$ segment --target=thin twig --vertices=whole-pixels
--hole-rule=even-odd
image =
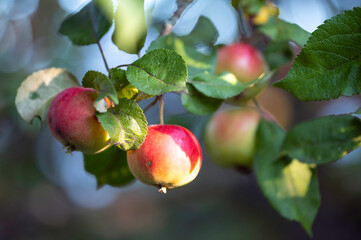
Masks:
[[[156,97],[143,111],[145,113],[147,111],[153,106],[157,103],[160,98],[161,97],[157,96]]]
[[[273,116],[263,110],[260,106],[258,102],[254,97],[253,99],[252,99],[255,105],[258,110],[262,115],[264,117],[268,120],[271,120],[272,122],[276,122],[276,121]]]
[[[104,54],[103,50],[99,41],[100,40],[97,40],[97,44],[103,59],[105,66],[106,69],[109,73],[109,68]]]
[[[105,67],[107,71],[108,72],[109,72],[109,68],[107,62],[102,48],[100,42],[100,40],[95,30],[95,27],[93,22],[93,18],[91,18],[91,24],[93,33],[95,38],[96,38],[96,42],[102,57],[105,65]],[[92,14],[91,15],[92,17]]]
[[[260,106],[258,102],[254,97],[253,99],[252,99],[257,109],[263,114],[264,114],[264,113]]]
[[[241,3],[239,3],[238,8],[238,28],[240,33],[241,39],[241,40],[243,39],[244,40],[250,38],[250,37],[252,34],[252,30],[248,22],[244,13],[244,11],[241,5]]]
[[[177,0],[177,9],[174,13],[165,23],[158,37],[169,35],[171,33],[174,26],[184,11],[187,7],[187,6],[193,2],[193,0]]]
[[[127,67],[132,64],[120,64],[122,65],[119,65],[115,68],[125,67]]]
[[[162,124],[163,126],[164,122],[164,113],[163,115],[164,111],[164,95],[160,95],[159,98],[159,106],[160,110],[159,108],[160,120],[160,124]]]

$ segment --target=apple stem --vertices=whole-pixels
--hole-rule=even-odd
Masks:
[[[127,67],[131,64],[122,64],[117,66],[116,67],[116,68]]]
[[[160,95],[159,98],[159,106],[160,110],[159,108],[160,120],[160,124],[164,124],[164,115],[163,117],[164,113],[163,115],[164,111],[164,95]]]
[[[156,96],[156,97],[148,106],[144,108],[143,112],[145,113],[147,111],[158,102],[159,98],[159,96]]]
[[[108,72],[109,72],[109,68],[104,54],[102,47],[100,43],[100,40],[95,30],[94,26],[93,21],[91,21],[92,29],[94,36],[95,36],[97,45],[101,54],[102,58],[104,62],[105,67],[107,71]]]
[[[68,144],[61,149],[66,152],[66,153],[71,155],[72,157],[72,153],[75,149],[75,147],[73,145],[69,144]]]
[[[99,41],[100,40],[97,40],[97,44],[102,57],[104,62],[105,67],[107,71],[108,72],[109,72],[109,68],[104,54],[103,50]]]
[[[167,192],[167,188],[165,187],[159,187],[161,188],[157,191],[160,192],[164,194],[168,193]]]
[[[270,120],[268,121],[276,122],[274,118],[269,114],[267,112],[263,111],[258,102],[254,97],[253,99],[252,99],[257,109],[262,115],[265,119]]]

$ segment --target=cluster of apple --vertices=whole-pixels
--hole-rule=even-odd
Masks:
[[[217,112],[211,119],[206,128],[205,137],[207,151],[212,161],[219,166],[245,169],[249,169],[252,167],[256,138],[256,131],[261,118],[265,118],[272,121],[275,119],[267,110],[259,108],[255,106],[247,105],[248,101],[256,97],[267,86],[267,80],[250,86],[239,95],[225,101],[239,108]],[[226,72],[225,71],[233,73],[241,83],[250,83],[267,72],[267,65],[262,54],[257,48],[250,44],[246,43],[233,43],[235,44],[225,46],[219,49],[216,69],[216,73]],[[293,63],[289,63],[278,70],[279,74],[287,74]],[[294,49],[296,55],[300,50]]]
[[[162,192],[166,192],[166,189],[178,187],[186,184],[192,181],[197,175],[201,167],[202,157],[201,149],[198,141],[194,135],[188,130],[180,126],[162,124],[164,125],[149,125],[146,139],[139,149],[127,151],[127,159],[129,167],[135,177],[144,183],[159,187]],[[98,92],[91,88],[77,87],[73,87],[64,90],[55,97],[50,105],[47,118],[49,127],[54,137],[65,146],[67,152],[78,151],[89,154],[95,154],[103,151],[111,146],[108,142],[109,138],[108,134],[96,117],[95,112],[94,102],[98,97]]]
[[[202,154],[199,142],[191,132],[183,127],[175,125],[158,124],[149,126],[145,142],[136,150],[128,150],[127,155],[128,166],[135,177],[144,183],[159,187],[161,191],[185,185],[195,179],[200,169],[202,161]],[[63,144],[67,152],[78,151],[88,154],[95,154],[103,151],[110,147],[108,134],[96,117],[94,103],[100,94],[93,88],[73,87],[64,90],[55,97],[50,105],[47,118],[49,127],[54,137]],[[215,114],[207,125],[205,137],[207,150],[212,160],[220,166],[237,167],[251,167],[255,145],[255,136],[257,127],[260,120],[264,116],[264,112],[254,107],[242,106],[241,108],[224,111]],[[216,69],[216,73],[227,72],[233,73],[240,82],[247,83],[252,81],[267,71],[267,66],[261,53],[252,45],[245,43],[235,43],[219,49]],[[254,97],[264,88],[264,84],[260,86],[251,86],[243,92],[229,101],[242,103]],[[106,98],[107,106],[111,107],[111,102]]]

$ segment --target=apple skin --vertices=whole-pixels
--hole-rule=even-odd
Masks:
[[[261,114],[256,108],[245,107],[244,108],[228,110],[216,113],[207,124],[205,132],[205,140],[207,152],[211,160],[216,164],[223,167],[244,167],[248,168],[252,167],[255,148],[256,132],[261,116]]]
[[[94,89],[79,87],[74,87],[63,90],[53,100],[49,108],[47,119],[48,119],[48,125],[53,136],[64,145],[68,152],[79,151],[89,154],[99,153],[109,147],[107,141],[109,138],[108,134],[104,128],[102,127],[95,114],[96,110],[93,105],[98,96],[98,92]]]
[[[248,83],[256,79],[263,73],[266,71],[266,64],[264,59],[262,55],[256,48],[249,44],[245,43],[233,43],[235,44],[227,45],[222,47],[218,50],[218,54],[215,73],[219,73],[226,72],[230,72],[234,74],[240,82],[244,83]]]
[[[150,125],[148,128],[148,132],[145,141],[138,150],[132,150],[127,152],[127,159],[130,170],[137,179],[146,184],[157,186],[165,193],[165,190],[182,186],[194,180],[200,170],[202,161],[202,154],[200,144],[194,135],[188,129],[175,125]]]

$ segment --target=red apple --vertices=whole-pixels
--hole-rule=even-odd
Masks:
[[[135,177],[143,183],[159,187],[161,192],[166,192],[166,189],[176,188],[184,185],[194,180],[200,170],[202,159],[202,155],[200,145],[195,136],[188,130],[180,126],[174,125],[152,125],[148,127],[148,132],[145,141],[138,150],[132,150],[127,152],[127,159],[129,167]]]
[[[252,45],[245,43],[233,43],[235,44],[224,46],[218,50],[218,55],[215,73],[230,72],[234,74],[240,82],[244,83],[248,83],[255,80],[259,77],[266,72],[267,68],[265,61],[262,54],[254,47]],[[241,94],[233,98],[227,99],[227,103],[234,105],[243,105],[251,99],[257,95],[264,89],[268,82],[268,78],[264,78],[260,80],[260,81],[244,90]]]
[[[257,79],[260,75],[266,71],[266,64],[264,59],[262,55],[256,48],[249,44],[245,43],[233,43],[235,44],[224,46],[218,50],[218,55],[215,72],[218,73],[226,72],[230,72],[234,74],[240,82],[247,83]]]
[[[225,167],[251,167],[253,162],[253,157],[255,149],[256,131],[262,114],[255,108],[246,107],[244,108],[228,110],[217,113],[212,117],[206,128],[205,137],[206,148],[210,158],[217,165]]]
[[[108,134],[104,128],[102,127],[95,114],[95,109],[93,105],[98,96],[98,92],[94,89],[79,87],[73,87],[64,90],[57,95],[53,100],[49,108],[48,115],[48,125],[54,137],[65,146],[68,152],[79,151],[90,154],[101,152],[110,146],[106,142],[109,138]]]

